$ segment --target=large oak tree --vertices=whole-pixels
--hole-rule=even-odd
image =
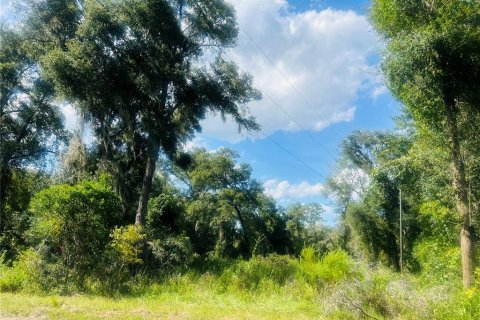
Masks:
[[[251,100],[260,98],[260,93],[252,87],[252,77],[239,71],[236,65],[223,58],[223,51],[236,43],[238,31],[233,7],[221,0],[102,0],[68,1],[45,0],[36,2],[31,15],[31,33],[36,34],[35,39],[46,37],[48,41],[38,41],[44,56],[40,59],[42,68],[63,95],[78,107],[91,123],[98,142],[98,152],[103,159],[116,164],[110,167],[114,173],[117,169],[117,182],[124,187],[119,189],[121,195],[128,193],[136,198],[136,225],[143,224],[157,160],[161,152],[174,160],[179,145],[201,130],[200,122],[209,113],[219,113],[223,116],[228,115],[242,128],[249,130],[258,129],[257,123],[248,115],[246,104]],[[130,201],[124,201],[124,205],[132,207]]]

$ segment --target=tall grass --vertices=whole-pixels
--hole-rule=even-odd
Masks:
[[[127,280],[122,286],[128,290],[108,293],[124,299],[155,299],[163,301],[176,301],[205,307],[214,304],[220,306],[240,304],[248,310],[248,305],[257,310],[265,308],[287,311],[293,314],[302,310],[313,318],[344,319],[480,319],[480,293],[478,289],[464,290],[456,283],[428,285],[420,277],[412,275],[400,275],[382,267],[372,267],[354,260],[341,250],[331,252],[319,258],[312,249],[305,248],[300,258],[276,255],[264,257],[254,257],[249,260],[229,260],[212,258],[202,262],[196,262],[193,267],[185,270],[153,275],[136,275]],[[30,253],[23,255],[19,261],[11,266],[0,265],[0,292],[26,292],[49,296],[53,292],[41,284],[46,281],[38,278],[34,255]],[[90,279],[84,286],[88,295],[106,295],[98,280]]]

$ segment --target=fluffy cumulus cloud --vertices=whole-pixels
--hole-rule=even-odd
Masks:
[[[228,57],[235,60],[241,68],[254,76],[255,84],[264,94],[264,100],[250,104],[251,112],[262,126],[262,136],[270,134],[277,130],[295,131],[304,129],[313,130],[321,130],[334,123],[353,120],[357,98],[361,95],[369,96],[381,94],[378,90],[378,80],[373,74],[369,59],[375,52],[379,44],[365,16],[349,11],[327,9],[320,11],[292,12],[286,0],[236,0],[231,2],[236,8],[240,30],[239,46],[228,53]],[[209,136],[227,140],[239,140],[245,137],[238,134],[235,126],[231,123],[223,123],[219,117],[212,117],[204,121],[204,133]]]
[[[290,199],[291,200],[314,196],[321,196],[324,189],[324,187],[321,183],[311,184],[306,181],[304,181],[298,184],[292,184],[285,180],[283,181],[279,181],[275,179],[269,179],[264,184],[265,192],[269,195],[278,200]]]

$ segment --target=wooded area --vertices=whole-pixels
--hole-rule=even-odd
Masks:
[[[480,1],[373,0],[369,11],[371,23],[385,42],[381,66],[388,88],[403,107],[395,128],[389,131],[356,131],[347,136],[339,147],[339,158],[326,183],[326,195],[334,199],[341,219],[333,227],[322,222],[324,208],[316,203],[282,206],[267,194],[247,163],[239,163],[239,154],[228,148],[184,150],[185,143],[201,131],[201,120],[216,114],[233,119],[239,130],[256,131],[261,127],[249,114],[248,103],[262,98],[251,77],[225,56],[225,50],[236,45],[239,31],[233,7],[221,0],[21,0],[22,20],[16,27],[0,24],[0,291],[45,294],[140,295],[155,286],[184,286],[193,292],[207,281],[217,294],[264,294],[270,291],[285,295],[290,291],[312,308],[320,302],[324,311],[313,311],[311,315],[339,319],[371,318],[420,319],[474,319],[480,317],[476,254],[480,199]],[[61,106],[73,105],[82,117],[75,133],[65,129]],[[425,293],[439,290],[443,295],[434,298]],[[91,134],[93,143],[86,145],[85,136]]]

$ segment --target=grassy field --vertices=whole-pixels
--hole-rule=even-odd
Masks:
[[[187,297],[183,295],[160,295],[156,297],[123,298],[117,299],[94,296],[75,295],[71,296],[40,296],[10,293],[0,293],[0,319],[7,319],[317,319],[321,318],[319,307],[314,304],[308,304],[297,302],[292,299],[275,297],[253,297],[249,299],[236,297],[232,295],[227,295]]]
[[[394,319],[399,320],[416,319],[449,319],[475,320],[480,319],[480,288],[463,290],[458,277],[435,284],[422,275],[405,274],[401,275],[383,267],[373,267],[353,261],[345,253],[335,252],[315,261],[301,260],[278,256],[252,258],[248,261],[236,261],[219,270],[214,263],[208,265],[210,271],[191,271],[184,273],[173,273],[160,277],[136,276],[127,280],[124,289],[117,291],[110,287],[114,283],[87,279],[82,289],[70,286],[63,287],[60,282],[47,290],[39,286],[56,281],[54,277],[35,279],[19,264],[12,267],[0,266],[0,319],[276,319],[335,319],[339,320],[370,319]],[[110,290],[105,290],[108,283]]]

